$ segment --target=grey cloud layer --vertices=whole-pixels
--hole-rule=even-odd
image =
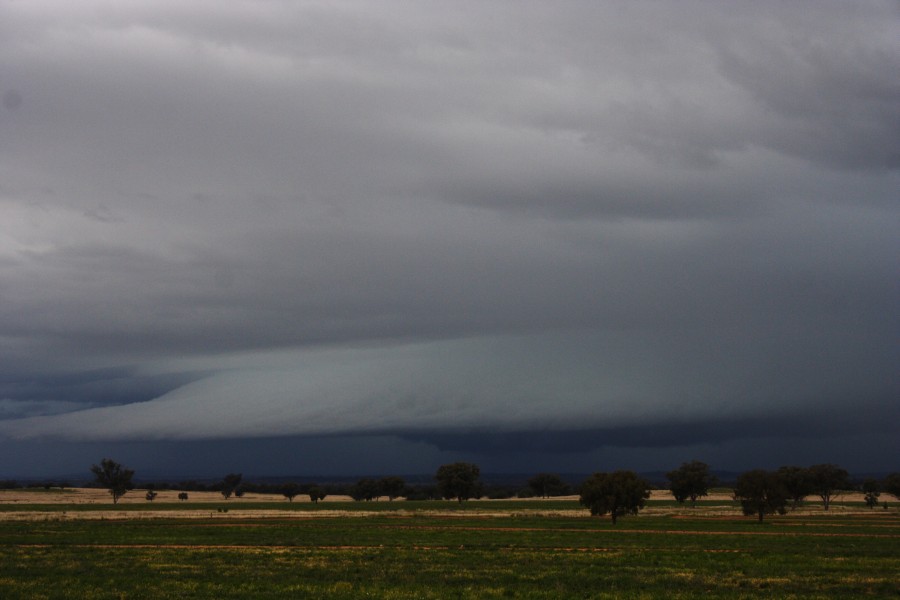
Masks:
[[[702,3],[433,3],[135,3],[39,2],[0,4],[0,399],[5,416],[33,416],[2,424],[6,436],[105,436],[89,424],[100,417],[126,423],[122,437],[180,437],[487,427],[525,429],[559,418],[559,427],[741,416],[782,404],[812,408],[857,399],[877,408],[897,396],[896,363],[900,137],[900,87],[894,74],[900,53],[900,20],[895,3],[757,3],[741,7]],[[60,380],[123,365],[129,374],[83,387]],[[494,344],[523,357],[515,364],[488,350]],[[362,355],[318,351],[365,345]],[[461,396],[478,410],[462,411]],[[555,363],[561,352],[573,366]]]

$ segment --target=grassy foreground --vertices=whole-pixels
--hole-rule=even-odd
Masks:
[[[750,519],[698,510],[687,515],[644,515],[622,519],[615,528],[606,519],[532,514],[541,503],[517,503],[497,517],[496,504],[481,504],[491,515],[473,512],[474,501],[461,511],[390,510],[353,517],[352,505],[346,515],[266,518],[221,517],[171,518],[161,509],[158,519],[64,519],[56,509],[42,520],[0,520],[0,598],[33,598],[611,598],[778,597],[783,598],[900,597],[900,516],[895,510],[835,515],[815,514],[772,518],[761,525]]]

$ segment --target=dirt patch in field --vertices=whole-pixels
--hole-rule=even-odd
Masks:
[[[201,508],[191,510],[123,511],[110,510],[72,511],[28,511],[0,512],[0,521],[60,521],[83,520],[139,520],[162,519],[219,519],[226,521],[237,519],[313,519],[333,517],[359,518],[373,516],[380,513],[368,511],[290,511],[268,510],[247,510],[231,512],[222,512]]]
[[[799,536],[822,537],[865,537],[888,538],[900,538],[900,534],[847,533],[843,532],[759,531],[720,531],[696,530],[644,529],[617,528],[613,529],[598,531],[597,534],[664,534],[697,536],[707,535],[776,536],[795,537]],[[530,532],[560,532],[560,528],[546,527],[503,527],[491,526],[487,527],[471,526],[451,527],[436,525],[383,525],[383,529],[437,530],[460,531]]]

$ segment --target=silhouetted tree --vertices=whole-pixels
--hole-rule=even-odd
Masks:
[[[112,497],[114,504],[129,490],[133,489],[132,479],[135,471],[124,468],[124,467],[118,463],[110,459],[105,458],[101,460],[100,465],[92,465],[91,470],[95,477],[96,482],[108,490]]]
[[[396,498],[402,495],[403,491],[406,486],[404,479],[398,476],[387,476],[380,479],[378,483],[381,493],[389,498],[389,501],[393,501]]]
[[[882,488],[886,493],[893,495],[896,499],[900,500],[900,473],[895,472],[888,475],[884,480]]]
[[[811,476],[807,468],[795,466],[783,466],[778,469],[776,473],[780,480],[783,487],[788,494],[791,504],[792,509],[798,508],[802,503],[805,498],[813,492]]]
[[[741,503],[743,514],[748,515],[756,515],[761,523],[766,514],[785,514],[789,495],[782,483],[777,473],[757,469],[743,473],[738,477],[734,491],[734,497]]]
[[[871,509],[878,505],[880,494],[879,485],[877,480],[870,478],[864,481],[862,485],[862,490],[864,494],[864,500],[866,505]]]
[[[561,479],[559,475],[548,473],[539,473],[529,479],[527,484],[534,495],[543,498],[548,498],[552,496],[557,496],[566,495],[570,490],[569,486]]]
[[[824,510],[829,510],[830,504],[834,497],[850,487],[849,476],[847,471],[833,464],[820,464],[809,467],[810,480],[812,492],[822,498]]]
[[[698,498],[708,495],[708,491],[716,482],[716,478],[709,472],[709,466],[705,463],[696,460],[684,463],[678,468],[665,474],[670,482],[670,490],[674,497],[679,503],[684,503],[689,497],[694,507]]]
[[[232,494],[236,494],[239,490],[239,487],[242,480],[242,474],[238,473],[228,473],[223,479],[221,493],[226,500],[230,498]]]
[[[281,494],[291,502],[292,502],[295,497],[300,494],[300,487],[297,483],[289,482],[281,486]]]
[[[189,496],[187,492],[181,492],[178,494],[178,498],[180,501],[184,501],[188,500]]]
[[[320,500],[324,499],[327,495],[325,491],[317,485],[313,485],[308,488],[307,493],[312,503],[316,503]]]
[[[350,496],[356,501],[371,501],[379,497],[380,492],[378,483],[376,480],[369,478],[365,478],[359,480],[350,490]]]
[[[636,514],[645,504],[650,495],[649,483],[638,477],[633,471],[616,471],[612,473],[595,473],[580,486],[580,503],[590,509],[591,515],[601,516],[610,513],[613,525],[617,524],[617,517],[629,514]]]
[[[412,486],[403,491],[407,500],[419,501],[426,500],[433,500],[440,497],[437,490],[437,487],[432,485],[415,485],[417,486]]]
[[[448,499],[455,498],[460,503],[471,498],[479,498],[483,492],[483,486],[480,480],[480,468],[475,464],[463,462],[457,462],[440,466],[435,475],[438,491],[442,497]]]

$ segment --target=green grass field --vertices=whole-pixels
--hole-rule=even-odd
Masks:
[[[628,516],[613,527],[608,519],[533,514],[533,510],[563,510],[578,507],[574,502],[516,502],[424,503],[331,503],[326,509],[348,511],[342,516],[304,516],[301,512],[324,510],[311,505],[294,505],[297,517],[241,517],[241,509],[212,516],[213,506],[194,505],[194,518],[167,518],[168,505],[154,505],[155,518],[67,519],[68,512],[90,508],[56,505],[34,520],[0,520],[0,598],[663,598],[771,598],[900,597],[900,515],[896,510],[772,517],[763,524],[701,506],[688,514]],[[1,510],[36,511],[37,505],[5,506]],[[378,507],[379,513],[354,517],[353,512]],[[286,508],[285,503],[262,504],[254,508]]]

